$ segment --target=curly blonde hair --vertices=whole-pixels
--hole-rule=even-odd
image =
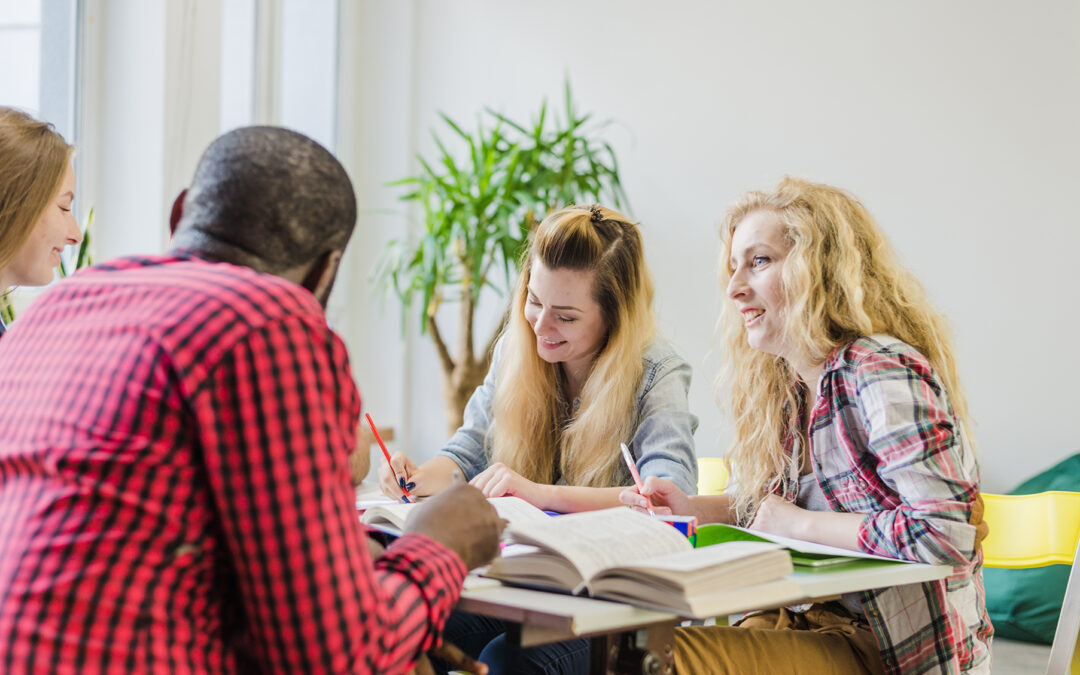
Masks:
[[[615,485],[620,473],[619,441],[631,439],[635,422],[635,400],[643,372],[643,354],[656,335],[652,280],[646,266],[641,236],[637,226],[621,213],[599,206],[571,206],[551,214],[539,224],[523,257],[522,270],[515,289],[493,404],[494,423],[486,441],[493,462],[502,462],[529,480],[551,485],[559,474],[571,485],[603,487]],[[542,361],[537,352],[535,335],[524,315],[532,266],[537,261],[551,269],[568,269],[593,272],[592,297],[600,307],[608,331],[606,341],[589,372],[580,394],[580,407],[573,419],[566,423],[557,392],[558,366]]]
[[[959,382],[950,332],[944,317],[931,306],[921,285],[898,261],[875,220],[858,200],[841,189],[786,176],[772,192],[748,192],[727,211],[720,224],[722,250],[719,265],[720,288],[727,288],[733,272],[730,265],[733,233],[746,216],[762,209],[776,213],[790,247],[785,259],[781,277],[787,306],[782,325],[788,343],[811,363],[823,363],[834,350],[862,336],[884,333],[902,340],[925,355],[941,379],[964,433],[971,438],[967,401]],[[790,476],[793,469],[790,441],[797,437],[806,448],[805,432],[798,423],[808,394],[794,367],[783,358],[753,349],[748,343],[745,327],[732,298],[725,299],[717,327],[725,345],[724,364],[714,389],[718,402],[729,385],[735,437],[727,455],[735,479],[734,508],[738,522],[748,521],[765,495],[775,492],[790,498]]]

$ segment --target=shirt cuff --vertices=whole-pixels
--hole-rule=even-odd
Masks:
[[[877,533],[875,519],[875,513],[871,512],[866,514],[860,524],[858,532],[858,547],[862,552],[873,555],[879,555],[889,557],[896,557],[892,550],[884,550],[880,544],[880,538]]]
[[[399,538],[388,547],[377,563],[383,569],[405,575],[414,581],[428,606],[428,613],[433,629],[431,637],[421,648],[425,650],[435,646],[435,641],[440,634],[451,611],[457,603],[468,570],[460,557],[452,550],[426,535],[415,533],[408,533]]]

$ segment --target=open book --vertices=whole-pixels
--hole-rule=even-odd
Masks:
[[[389,502],[372,504],[360,516],[361,522],[391,534],[400,535],[411,510],[417,507],[416,503]],[[488,498],[500,517],[507,520],[510,524],[550,520],[551,516],[528,502],[516,496]]]
[[[783,578],[793,570],[789,554],[780,545],[764,542],[738,542],[695,549],[679,531],[663,521],[622,507],[567,515],[543,521],[513,522],[508,528],[511,538],[517,545],[508,548],[487,569],[485,575],[510,583],[606,598],[701,619],[727,613],[750,598],[764,606],[801,596],[796,583]]]
[[[735,526],[720,524],[700,525],[697,531],[699,544],[706,546],[722,543],[743,541],[750,542],[772,542],[789,550],[793,564],[800,567],[815,568],[847,563],[862,559],[878,560],[901,563],[910,562],[822,544],[795,539]]]

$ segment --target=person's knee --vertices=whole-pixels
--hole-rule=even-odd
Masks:
[[[443,640],[453,644],[472,657],[478,656],[480,652],[491,640],[505,631],[505,625],[501,620],[465,613],[453,612],[446,623],[443,633]]]
[[[577,640],[526,648],[522,648],[509,641],[505,633],[490,641],[480,655],[479,660],[489,665],[489,675],[574,675],[587,672],[588,664],[588,640]]]

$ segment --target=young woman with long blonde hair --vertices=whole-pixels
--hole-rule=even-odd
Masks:
[[[627,489],[620,498],[631,506],[698,516],[700,522],[735,523],[782,535],[895,558],[955,566],[955,574],[948,580],[845,595],[838,602],[753,614],[736,627],[690,627],[676,631],[676,661],[679,672],[814,673],[989,672],[991,628],[984,605],[979,541],[983,535],[978,466],[969,438],[970,420],[946,323],[929,303],[919,282],[896,261],[886,240],[865,207],[848,193],[830,186],[787,177],[772,192],[750,192],[728,211],[721,225],[720,281],[728,296],[719,323],[726,345],[726,370],[719,383],[730,386],[735,438],[728,455],[735,483],[729,495],[688,497],[667,481],[649,478],[641,495]]]
[[[683,491],[696,492],[697,470],[693,439],[698,419],[687,410],[691,368],[656,332],[652,287],[638,227],[620,213],[598,206],[571,206],[545,217],[533,234],[515,291],[509,324],[496,348],[489,374],[468,402],[463,424],[437,456],[418,467],[398,452],[380,471],[380,483],[386,495],[399,496],[401,478],[415,495],[431,494],[449,484],[458,469],[489,497],[515,495],[549,511],[568,512],[618,506],[621,487],[633,483],[618,446],[626,442],[642,476],[662,477]],[[588,664],[588,641],[580,640],[523,649],[506,640],[502,621],[454,613],[446,625],[444,638],[490,666],[489,673],[534,673],[548,675],[583,672]],[[435,662],[438,671],[447,672],[447,664]]]
[[[620,487],[633,483],[618,446],[626,442],[642,476],[664,477],[686,491],[695,491],[697,470],[692,437],[698,421],[687,409],[691,367],[656,333],[652,287],[638,227],[620,213],[600,206],[572,206],[549,215],[535,230],[513,296],[511,319],[495,351],[490,372],[468,402],[463,424],[436,457],[418,467],[400,452],[380,468],[380,485],[389,496],[401,496],[401,479],[418,495],[433,494],[450,483],[455,468],[490,497],[515,495],[547,510],[566,512],[618,506]]]
[[[82,236],[71,210],[75,186],[75,179],[71,161],[73,149],[52,126],[14,108],[0,106],[0,293],[6,293],[10,287],[17,285],[36,286],[51,283],[64,246],[81,242]],[[6,329],[0,320],[0,335]]]

